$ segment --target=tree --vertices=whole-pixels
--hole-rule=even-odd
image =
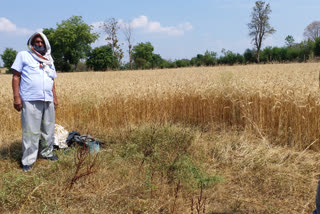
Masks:
[[[320,21],[314,21],[306,27],[304,31],[304,35],[306,38],[307,39],[312,39],[310,40],[315,41],[320,35]]]
[[[281,62],[281,49],[277,47],[273,47],[271,51],[271,55],[272,61],[276,61]]]
[[[273,48],[270,46],[266,46],[268,47],[265,47],[263,51],[263,55],[264,55],[267,62],[269,62],[273,61],[272,50]]]
[[[196,66],[198,66],[198,67],[202,65],[203,61],[204,55],[200,54],[197,54],[196,59]]]
[[[132,70],[132,64],[133,60],[132,55],[132,25],[129,23],[128,23],[123,26],[123,33],[125,37],[125,39],[128,44],[129,61],[130,65],[130,69]]]
[[[123,59],[123,55],[124,55],[119,43],[118,36],[118,32],[120,29],[120,27],[117,20],[114,19],[116,18],[109,18],[111,19],[106,20],[103,25],[102,27],[105,32],[107,35],[106,40],[109,41],[112,48],[112,52],[115,57],[117,58],[118,62],[118,68],[120,68],[122,57]]]
[[[179,67],[177,68],[182,67],[186,67],[190,65],[190,63],[188,59],[179,59],[181,60],[176,60],[175,63],[176,63],[176,67]]]
[[[207,66],[211,66],[215,65],[217,60],[216,59],[217,53],[213,52],[210,52],[207,50],[204,55],[203,60],[203,64]]]
[[[70,18],[61,22],[61,24],[57,24],[56,30],[52,29],[44,29],[43,32],[48,38],[52,47],[52,54],[58,69],[60,69],[63,71],[70,71],[71,69],[70,63],[75,66],[75,70],[77,71],[77,65],[81,59],[83,59],[87,56],[91,49],[90,44],[94,42],[98,39],[98,34],[94,33],[91,33],[92,27],[83,22],[81,16],[73,16]]]
[[[223,55],[224,56],[220,56],[219,60],[218,58],[218,63],[221,64],[225,64],[232,65],[238,62],[241,63],[244,61],[244,58],[239,57],[239,54],[236,54],[231,51],[228,50],[228,51],[224,49],[221,50],[223,51],[221,51]],[[239,60],[240,58],[240,62]]]
[[[17,53],[17,51],[16,51],[11,48],[6,48],[3,53],[3,54],[0,55],[2,59],[2,60],[4,63],[4,67],[8,69],[8,70],[5,72],[10,73],[10,69],[16,57]]]
[[[269,16],[271,13],[270,5],[268,4],[265,5],[265,2],[261,1],[256,1],[251,14],[251,18],[252,18],[250,23],[248,23],[249,32],[249,36],[252,37],[252,42],[253,42],[256,49],[256,57],[258,64],[260,61],[260,52],[263,40],[269,35],[273,34],[276,30],[270,26],[269,21],[270,17]]]
[[[152,54],[152,63],[151,61],[152,65],[151,64],[152,68],[152,69],[157,68],[161,68],[163,65],[163,60],[161,56],[159,55],[161,54]]]
[[[313,41],[309,39],[310,40],[304,41],[303,41],[299,44],[299,48],[300,50],[298,58],[299,58],[299,61],[301,61],[305,62],[312,57],[312,51],[314,48],[314,43]]]
[[[255,61],[254,55],[255,53],[255,51],[250,49],[246,49],[243,55],[244,57],[244,62],[247,63],[251,63]]]
[[[320,37],[316,38],[313,50],[314,51],[314,55],[316,56],[320,56]]]
[[[93,68],[94,71],[104,71],[108,69],[112,69],[117,67],[117,61],[116,57],[112,54],[112,48],[108,45],[106,46],[104,46],[98,47],[94,49],[88,54],[87,65],[88,67]]]
[[[153,52],[154,48],[149,41],[145,43],[140,43],[137,45],[133,47],[132,52],[133,59],[135,63],[138,68],[145,68],[147,64],[148,63],[152,63],[153,57]]]
[[[295,41],[293,37],[294,36],[288,35],[285,39],[286,46],[289,47],[293,47],[294,45],[294,41]]]

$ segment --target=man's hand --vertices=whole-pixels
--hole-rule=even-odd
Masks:
[[[19,113],[21,111],[22,107],[22,102],[20,96],[18,97],[14,97],[14,107]]]
[[[54,103],[54,105],[55,111],[58,107],[58,101],[56,97],[54,97],[53,101]]]
[[[13,90],[14,106],[14,107],[17,111],[21,111],[22,107],[22,101],[19,92],[20,81],[21,77],[21,73],[20,73],[17,71],[13,70],[12,86]]]

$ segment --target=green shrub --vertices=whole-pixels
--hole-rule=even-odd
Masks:
[[[122,140],[121,145],[121,150],[120,155],[125,159],[129,160],[131,163],[138,164],[145,169],[145,174],[148,185],[148,187],[153,188],[149,178],[153,175],[156,174],[164,176],[169,184],[174,184],[181,183],[186,187],[197,188],[209,186],[221,179],[216,176],[212,176],[205,172],[201,167],[196,164],[192,157],[190,149],[191,144],[194,138],[192,131],[188,129],[170,125],[159,126],[155,125],[150,125],[131,130]]]

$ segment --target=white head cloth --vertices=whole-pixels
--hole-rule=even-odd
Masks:
[[[36,59],[42,64],[43,64],[45,70],[46,66],[50,66],[53,65],[53,60],[51,56],[51,47],[49,42],[46,36],[41,32],[36,32],[30,37],[27,43],[28,48],[35,59]],[[42,56],[41,54],[34,50],[34,49],[31,44],[32,40],[37,36],[41,36],[44,41],[46,49],[46,51],[45,55]]]

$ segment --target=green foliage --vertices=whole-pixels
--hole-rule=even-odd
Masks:
[[[298,48],[290,47],[287,49],[287,55],[288,61],[294,61],[298,59],[300,50]]]
[[[255,51],[250,49],[246,49],[243,55],[244,57],[244,62],[247,63],[251,63],[255,62],[255,59],[254,54],[255,56]]]
[[[1,175],[1,181],[2,187],[0,193],[0,207],[3,207],[10,210],[16,208],[20,207],[27,198],[30,193],[35,187],[39,182],[39,178],[25,175],[25,174],[10,172]]]
[[[207,50],[204,55],[202,60],[204,65],[208,66],[212,66],[216,64],[217,62],[216,55],[218,54],[214,52],[210,52]]]
[[[264,61],[265,62],[271,62],[272,60],[272,47],[270,46],[268,46],[262,51],[260,60]]]
[[[320,56],[320,37],[317,37],[315,41],[313,51],[314,51],[314,55],[316,56]]]
[[[311,40],[307,40],[309,41],[305,41],[301,42],[298,46],[299,50],[299,55],[298,57],[300,62],[304,61],[304,62],[310,58],[311,58],[311,54],[313,47],[314,42]]]
[[[176,60],[175,63],[176,63],[176,67],[186,67],[190,66],[190,64],[189,60],[185,59],[180,59],[182,60]]]
[[[222,49],[223,56],[222,56],[218,59],[218,63],[221,64],[225,64],[232,65],[238,63],[244,63],[244,59],[245,60],[243,56],[239,54],[236,54],[231,51],[227,51],[224,49]]]
[[[159,54],[152,54],[152,58],[151,65],[152,69],[157,68],[163,68],[164,66],[165,61],[164,63],[164,61]]]
[[[189,62],[188,64],[192,66],[198,66],[198,67],[203,65],[206,66],[212,66],[217,64],[216,52],[211,51],[211,52],[207,50],[204,55],[200,54],[197,54],[197,56],[192,58]]]
[[[139,44],[134,46],[132,50],[132,54],[134,62],[137,68],[146,68],[147,63],[148,63],[152,64],[153,56],[153,52],[154,48],[149,41],[145,43],[139,43]]]
[[[139,69],[140,68],[141,69],[145,69],[147,65],[147,61],[145,59],[141,58],[136,58],[135,60],[134,58],[134,63],[135,67]]]
[[[212,176],[210,175],[194,163],[194,161],[190,156],[186,155],[185,155],[180,158],[180,159],[170,166],[168,175],[169,181],[173,182],[178,181],[182,181],[182,183],[186,184],[192,188],[204,188],[209,187],[214,184],[222,181],[223,179],[222,177],[218,176]]]
[[[76,71],[78,62],[79,63],[80,59],[84,59],[91,50],[90,44],[94,42],[99,36],[95,33],[91,33],[92,27],[84,23],[81,16],[73,16],[70,18],[61,22],[61,24],[57,24],[57,28],[55,30],[51,28],[49,29],[44,29],[43,32],[48,38],[52,47],[52,55],[54,59],[57,70],[66,71],[71,71],[71,65],[69,64],[74,64]]]
[[[4,63],[4,67],[8,69],[6,73],[11,73],[12,71],[11,72],[11,67],[14,61],[17,54],[17,51],[16,51],[11,48],[6,48],[3,53],[3,54],[0,55],[2,59],[2,60]]]
[[[121,156],[133,163],[139,164],[144,167],[147,179],[152,174],[164,175],[170,185],[171,184],[181,182],[184,186],[192,188],[205,187],[210,185],[218,181],[219,177],[208,175],[202,168],[195,164],[195,161],[193,160],[189,150],[194,137],[190,130],[170,125],[162,126],[150,125],[131,130],[131,132],[122,140],[121,147]]]
[[[105,71],[105,70],[117,68],[118,65],[116,57],[112,54],[112,48],[109,46],[102,46],[94,49],[88,54],[87,65],[89,67],[93,68],[94,71]]]
[[[293,37],[294,36],[288,35],[285,39],[285,43],[287,47],[291,47],[294,46],[294,41],[295,41]]]
[[[273,47],[271,51],[271,59],[272,61],[276,61],[281,62],[281,48],[277,47]]]
[[[164,62],[166,63],[164,64],[165,68],[177,68],[177,61],[173,61],[169,60]]]

